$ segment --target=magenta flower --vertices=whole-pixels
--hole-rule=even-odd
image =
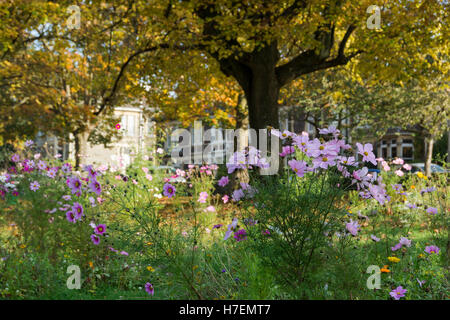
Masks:
[[[92,179],[95,180],[97,175],[99,175],[97,174],[99,173],[94,170],[92,165],[88,165],[84,167],[84,170],[88,172],[88,176]]]
[[[295,148],[292,146],[283,146],[282,148],[282,152],[280,154],[281,157],[284,157],[295,152]]]
[[[218,185],[221,187],[225,187],[229,182],[229,180],[228,176],[224,176],[218,181]]]
[[[405,294],[407,291],[405,288],[404,290],[402,286],[398,286],[398,287],[390,292],[390,296],[394,298],[395,300],[399,300],[400,298],[405,296]]]
[[[373,148],[372,144],[368,143],[363,146],[361,143],[357,143],[356,145],[358,149],[358,153],[363,156],[363,157],[362,161],[366,162],[370,162],[375,165],[377,165],[376,159],[374,153],[372,152],[373,150]]]
[[[20,161],[20,156],[17,154],[13,154],[11,158],[12,161],[16,163]]]
[[[71,164],[67,163],[64,163],[61,168],[61,171],[66,174],[67,174],[71,173],[72,169],[72,168]]]
[[[36,181],[34,181],[30,183],[30,190],[34,192],[35,192],[40,188],[40,184]]]
[[[241,229],[235,232],[234,233],[234,237],[238,243],[239,242],[247,239],[247,234],[245,229]]]
[[[128,256],[129,254],[125,251],[121,251],[120,254],[123,255]]]
[[[425,252],[427,252],[429,254],[439,254],[440,250],[440,248],[436,246],[432,245],[433,246],[428,246],[425,248]]]
[[[92,234],[91,237],[92,242],[96,245],[98,245],[100,242],[100,237],[96,236],[98,235]]]
[[[76,221],[75,214],[71,211],[67,211],[66,213],[66,217],[69,222],[75,223]]]
[[[145,290],[148,294],[153,296],[154,294],[154,288],[152,284],[148,282],[148,283],[145,284]]]
[[[73,178],[69,178],[67,183],[69,188],[71,189],[72,194],[79,193],[81,193],[82,184],[81,180],[76,177],[71,177]]]
[[[173,197],[175,195],[176,189],[174,186],[168,183],[165,183],[163,187],[163,194],[169,198]]]
[[[104,224],[100,224],[95,227],[94,232],[99,235],[103,235],[106,231],[106,225]]]
[[[83,212],[84,212],[83,208],[81,204],[77,202],[75,202],[72,207],[72,211],[73,211],[77,220],[81,218],[83,216]]]
[[[206,203],[206,200],[208,196],[208,193],[206,192],[200,192],[199,199],[197,201],[201,203]]]
[[[91,182],[88,186],[92,192],[96,193],[98,196],[100,195],[102,190],[101,187],[100,183],[95,179],[91,181]]]
[[[213,231],[214,229],[218,229],[222,227],[224,225],[220,224],[217,224],[212,227]]]

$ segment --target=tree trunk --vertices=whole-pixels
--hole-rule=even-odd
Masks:
[[[447,162],[450,163],[450,130],[448,130],[447,133],[448,137],[447,146]],[[447,121],[448,128],[450,128],[450,120]]]
[[[79,169],[80,165],[81,159],[80,155],[81,149],[80,137],[78,133],[74,133],[74,151],[75,165],[75,169]]]
[[[280,88],[275,71],[275,67],[278,60],[278,53],[275,46],[267,46],[258,52],[253,56],[252,67],[251,69],[252,73],[248,87],[243,89],[247,99],[249,114],[249,123],[251,128],[256,129],[264,129],[268,126],[279,128],[279,119],[278,100]]]
[[[245,97],[240,94],[238,98],[238,103],[236,107],[236,129],[243,129],[245,130],[249,128],[249,122],[247,101]],[[240,183],[249,183],[249,176],[247,170],[236,170],[232,173],[230,182],[228,186],[228,193],[230,193],[234,190],[240,188]],[[242,151],[244,147],[248,146],[248,134],[246,137],[242,137],[237,143],[237,151]]]
[[[425,162],[425,175],[429,177],[430,175],[431,177],[431,165],[433,152],[434,138],[432,137],[427,137],[429,138],[425,138],[426,147]]]

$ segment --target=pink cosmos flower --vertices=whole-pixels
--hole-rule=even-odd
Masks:
[[[404,164],[403,167],[405,170],[409,171],[413,168],[408,164]]]
[[[70,174],[72,170],[72,167],[70,163],[64,163],[61,168],[61,171],[65,174]]]
[[[333,134],[331,135],[335,136],[339,135],[340,131],[334,126],[330,126],[327,128],[319,129],[319,134],[325,135],[329,134]]]
[[[396,170],[395,173],[396,175],[401,177],[402,176],[404,175],[403,171],[400,169]]]
[[[220,180],[219,179],[218,184],[220,187],[224,187],[229,183],[229,179],[228,176],[222,176]]]
[[[206,200],[208,196],[208,193],[206,192],[200,192],[199,199],[197,201],[201,203],[206,203]]]
[[[363,146],[361,143],[357,143],[356,145],[358,149],[358,154],[362,155],[363,157],[362,161],[366,162],[370,162],[375,165],[377,164],[374,153],[371,151],[373,151],[373,147],[372,144],[368,143]]]
[[[67,183],[69,188],[71,188],[71,190],[72,194],[79,193],[81,193],[82,184],[81,180],[76,177],[71,177],[73,178],[69,178]]]
[[[390,171],[390,167],[386,161],[382,161],[381,163],[384,171]]]
[[[306,148],[308,141],[309,143],[309,139],[308,135],[302,135],[304,134],[296,136],[293,140],[293,144],[297,146],[300,150],[304,151],[305,147]]]
[[[235,170],[240,169],[245,169],[246,167],[247,160],[245,154],[242,152],[235,152],[232,157],[226,165],[228,169],[228,174],[230,174],[234,172]]]
[[[11,158],[11,160],[15,163],[19,162],[20,160],[20,156],[17,154],[13,154]]]
[[[390,292],[390,296],[394,298],[395,300],[399,300],[400,298],[405,296],[405,294],[407,291],[405,288],[404,290],[402,286],[398,286],[398,287]]]
[[[100,224],[95,227],[94,232],[99,235],[103,235],[106,231],[106,225],[104,224]]]
[[[147,176],[145,176],[147,180],[152,181],[153,178],[152,175],[148,174],[145,175]]]
[[[149,170],[147,167],[142,167],[143,172],[146,174],[148,174]]]
[[[62,198],[63,199],[67,201],[71,200],[71,196],[69,195],[63,195]]]
[[[95,180],[96,178],[99,174],[99,173],[94,170],[92,165],[88,165],[84,167],[84,170],[88,172],[88,175],[90,179]]]
[[[169,198],[173,197],[175,195],[176,189],[174,186],[168,183],[165,183],[163,187],[163,194]]]
[[[292,146],[283,146],[282,148],[282,152],[280,154],[281,157],[284,157],[295,152],[295,148]]]
[[[57,169],[53,168],[51,170],[50,168],[47,172],[47,176],[53,179],[55,178],[57,173]]]
[[[314,169],[320,168],[325,169],[326,169],[330,166],[333,166],[335,163],[335,157],[331,155],[328,155],[324,154],[314,159],[313,158],[313,163]]]
[[[227,195],[225,195],[222,197],[223,203],[227,203],[229,200],[229,196]]]
[[[91,237],[91,239],[94,244],[94,245],[98,245],[100,242],[100,237],[94,234],[92,234]]]
[[[25,143],[25,147],[29,147],[34,144],[34,141],[32,140],[27,140]]]
[[[356,236],[358,231],[359,225],[357,221],[353,221],[352,219],[349,220],[351,221],[346,224],[346,229],[354,236]]]
[[[289,163],[288,164],[298,177],[303,177],[305,172],[307,172],[307,164],[305,161],[291,160],[287,162]]]
[[[216,211],[214,207],[215,206],[208,206],[205,210],[208,212],[215,212]]]
[[[425,252],[427,252],[429,254],[439,254],[440,250],[440,248],[436,246],[432,245],[433,246],[428,246],[425,248]]]
[[[76,221],[75,214],[71,211],[67,211],[66,213],[66,217],[69,222],[75,223]]]
[[[40,188],[40,184],[36,181],[34,181],[30,183],[30,190],[34,192],[35,192]]]
[[[237,202],[238,201],[244,197],[245,195],[242,189],[238,189],[233,192],[232,197],[233,201]]]
[[[41,170],[45,170],[47,167],[47,163],[46,165],[45,161],[40,160],[38,163],[38,169]]]
[[[98,197],[100,195],[102,191],[100,183],[96,180],[95,179],[91,181],[91,182],[88,186],[92,192],[96,193]]]
[[[153,296],[154,294],[154,288],[152,284],[148,282],[148,283],[145,284],[145,290],[148,294]]]
[[[397,159],[393,160],[393,164],[399,165],[403,165],[404,164],[404,160],[400,158],[395,158]]]
[[[72,207],[72,210],[75,215],[76,219],[81,219],[82,215],[83,217],[83,212],[84,212],[83,208],[81,204],[77,202],[75,202]]]
[[[400,244],[403,246],[403,245],[407,247],[410,247],[411,245],[411,240],[410,240],[405,237],[401,237],[399,243]]]

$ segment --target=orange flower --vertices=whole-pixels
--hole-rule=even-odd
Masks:
[[[391,271],[388,269],[388,265],[385,265],[384,267],[379,270],[383,273],[388,273]]]

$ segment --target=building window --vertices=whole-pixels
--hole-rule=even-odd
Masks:
[[[128,135],[130,136],[134,136],[135,134],[135,127],[136,125],[135,120],[135,116],[131,115],[128,115],[128,120],[127,127]]]
[[[382,156],[385,160],[388,156],[387,153],[387,148],[385,147],[383,148],[382,149]]]
[[[392,146],[391,149],[391,156],[392,158],[397,157],[397,148],[396,146]]]
[[[412,159],[413,157],[413,148],[411,147],[403,147],[402,154],[403,152],[403,158],[405,158]]]

